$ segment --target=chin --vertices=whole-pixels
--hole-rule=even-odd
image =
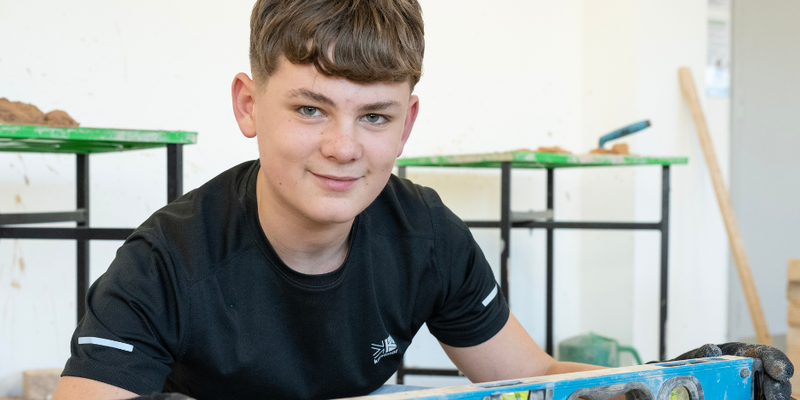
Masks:
[[[321,224],[342,224],[351,222],[358,215],[360,211],[349,209],[335,208],[331,207],[323,210],[318,210],[317,212],[309,213],[309,217],[313,220]]]
[[[306,215],[312,220],[322,224],[337,224],[348,223],[354,220],[355,217],[368,207],[373,200],[372,198],[368,203],[363,196],[344,196],[337,198],[324,197],[322,196],[312,203],[308,204],[309,208],[306,208]]]
[[[356,215],[345,215],[327,215],[318,217],[313,219],[320,224],[329,225],[335,225],[349,223],[353,221]]]

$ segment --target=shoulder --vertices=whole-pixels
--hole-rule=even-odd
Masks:
[[[249,161],[236,166],[218,175],[200,187],[189,192],[152,214],[126,241],[126,245],[136,242],[147,242],[149,246],[159,248],[174,263],[179,263],[189,267],[209,265],[231,253],[242,244],[242,240],[251,237],[248,221],[248,182],[252,174],[258,173],[258,162]]]
[[[370,218],[372,227],[381,230],[391,231],[395,233],[404,232],[411,235],[431,235],[451,222],[456,222],[456,226],[460,221],[443,203],[439,195],[431,188],[415,184],[409,180],[396,177],[392,175],[383,190],[372,204],[365,210],[365,214]]]

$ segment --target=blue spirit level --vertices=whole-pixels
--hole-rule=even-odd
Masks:
[[[752,400],[761,398],[761,361],[756,359],[728,356],[617,368],[506,381],[440,388],[365,397],[370,400],[409,399],[476,400],[575,400],[579,398],[590,400],[604,400],[623,395],[629,400],[716,400]]]

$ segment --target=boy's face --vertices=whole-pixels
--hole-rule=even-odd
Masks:
[[[237,118],[245,136],[256,136],[259,144],[263,189],[258,195],[273,212],[287,213],[312,226],[350,222],[374,200],[386,184],[395,162],[408,138],[418,110],[418,98],[410,93],[410,84],[386,82],[367,84],[355,83],[342,78],[323,76],[311,65],[296,65],[282,59],[276,71],[259,87],[248,81],[252,90],[251,119],[244,124],[237,112]],[[237,101],[236,79],[234,85],[234,109]]]

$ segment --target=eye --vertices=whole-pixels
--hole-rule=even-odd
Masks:
[[[365,120],[370,123],[375,124],[383,124],[388,122],[388,120],[385,116],[378,114],[368,114],[364,116],[364,120]]]
[[[303,106],[298,109],[298,110],[301,114],[301,115],[309,117],[315,116],[319,114],[319,109],[315,107],[307,106]]]

